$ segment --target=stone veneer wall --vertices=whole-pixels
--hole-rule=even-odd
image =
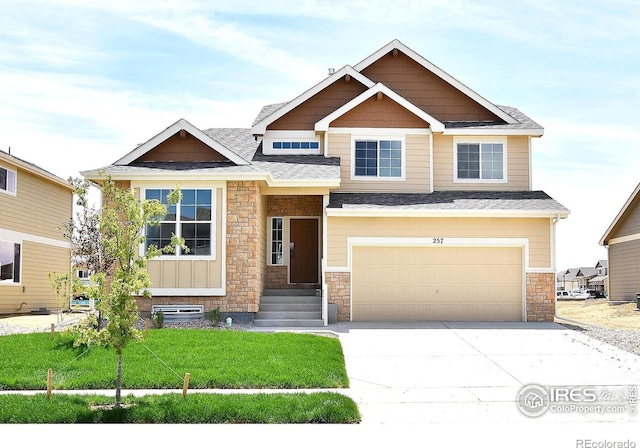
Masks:
[[[532,322],[553,322],[555,313],[555,273],[526,273],[526,293],[527,321]]]
[[[340,322],[345,322],[350,320],[350,304],[351,276],[349,272],[325,272],[325,284],[327,285],[328,303],[337,304],[338,310],[337,320]]]

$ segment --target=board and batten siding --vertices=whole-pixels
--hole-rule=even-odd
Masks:
[[[200,259],[196,256],[177,257],[173,255],[165,255],[149,261],[147,265],[147,270],[152,283],[152,288],[157,291],[153,295],[158,295],[157,289],[203,289],[222,288],[223,277],[222,273],[224,264],[223,243],[223,222],[224,200],[223,187],[219,184],[214,184],[204,181],[181,183],[180,187],[186,189],[197,188],[213,190],[214,209],[215,219],[214,223],[215,245],[215,256],[211,258],[207,257]],[[138,191],[147,188],[175,188],[176,185],[150,181],[148,182],[137,182],[132,185]]]
[[[640,196],[638,196],[635,202],[630,205],[622,220],[618,222],[610,236],[609,239],[624,237],[632,235],[640,234]]]
[[[471,183],[455,182],[454,163],[454,136],[434,134],[433,166],[434,191],[456,190],[473,191],[481,190],[486,191],[526,191],[530,190],[529,183],[530,175],[529,136],[507,136],[507,183],[489,183],[475,182]],[[487,142],[502,141],[503,136],[467,136],[464,141]]]
[[[23,233],[57,240],[66,241],[59,229],[65,222],[72,218],[72,210],[73,198],[70,190],[15,166],[2,162],[3,167],[16,171],[17,175],[17,181],[16,196],[0,192],[0,228]]]
[[[635,301],[637,292],[640,292],[640,239],[633,239],[635,240],[620,243],[612,244],[608,246],[609,264],[609,299],[612,301]]]
[[[424,134],[405,134],[405,180],[352,180],[352,135],[348,133],[329,133],[329,157],[340,157],[341,181],[340,192],[391,192],[414,193],[430,193],[430,163],[429,136]]]
[[[551,220],[547,218],[399,218],[373,217],[348,217],[328,216],[328,235],[327,248],[328,254],[327,267],[332,268],[347,268],[348,252],[347,239],[351,237],[412,238],[527,238],[529,243],[529,268],[551,269]]]

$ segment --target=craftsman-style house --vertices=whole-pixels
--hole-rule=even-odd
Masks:
[[[531,191],[533,141],[543,135],[543,128],[514,107],[495,105],[395,39],[357,64],[344,66],[289,102],[265,106],[249,129],[199,129],[182,118],[109,166],[82,172],[96,182],[106,174],[137,193],[142,198],[163,200],[169,190],[179,185],[183,193],[182,202],[171,208],[160,227],[148,229],[147,244],[165,245],[173,231],[184,238],[190,252],[163,256],[149,263],[153,299],[139,298],[140,309],[150,311],[152,304],[201,304],[239,318],[269,320],[268,295],[294,290],[286,301],[293,302],[304,289],[319,297],[318,322],[326,323],[333,308],[341,321],[448,320],[553,321],[555,301],[555,226],[569,211],[542,191]],[[292,319],[297,310],[291,308],[283,319]]]

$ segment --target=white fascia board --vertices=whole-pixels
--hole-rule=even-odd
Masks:
[[[182,130],[187,132],[199,140],[237,165],[249,165],[248,161],[233,152],[199,129],[194,126],[185,119],[181,119],[167,128],[114,163],[114,165],[127,165],[140,157]]]
[[[598,244],[602,246],[606,245],[610,235],[613,230],[625,213],[640,191],[640,182],[631,195],[625,203],[617,215],[600,240]]]
[[[0,165],[4,161],[6,164],[15,166],[34,175],[38,176],[65,188],[73,191],[73,187],[65,180],[36,166],[10,155],[5,155],[0,152]]]
[[[448,128],[443,131],[443,135],[521,135],[535,137],[542,137],[545,132],[541,129],[491,129],[489,126],[487,129],[467,128]]]
[[[394,49],[398,49],[424,67],[457,89],[477,102],[508,123],[513,124],[519,123],[514,118],[486,99],[420,55],[409,48],[398,40],[396,39],[391,42],[357,64],[353,67],[358,71],[361,71]]]
[[[357,71],[352,67],[346,64],[346,66],[327,77],[320,82],[265,118],[252,127],[252,133],[255,135],[263,135],[266,131],[267,126],[286,114],[310,98],[346,75],[350,76],[370,89],[375,83]]]
[[[378,83],[369,89],[317,122],[315,125],[315,131],[327,131],[331,122],[353,109],[378,93],[382,93],[400,105],[429,124],[432,132],[443,132],[445,129],[444,124],[408,101],[381,83]]]
[[[445,217],[458,218],[489,217],[504,218],[568,218],[568,212],[564,210],[560,211],[550,210],[546,210],[542,211],[538,210],[488,210],[480,209],[476,210],[418,209],[369,209],[329,208],[327,211],[327,216],[343,217],[410,217],[441,218]]]

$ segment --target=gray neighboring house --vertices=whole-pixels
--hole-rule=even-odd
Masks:
[[[633,192],[600,240],[599,244],[608,248],[608,266],[609,300],[614,302],[625,301],[635,301],[636,295],[640,290],[640,183]]]

